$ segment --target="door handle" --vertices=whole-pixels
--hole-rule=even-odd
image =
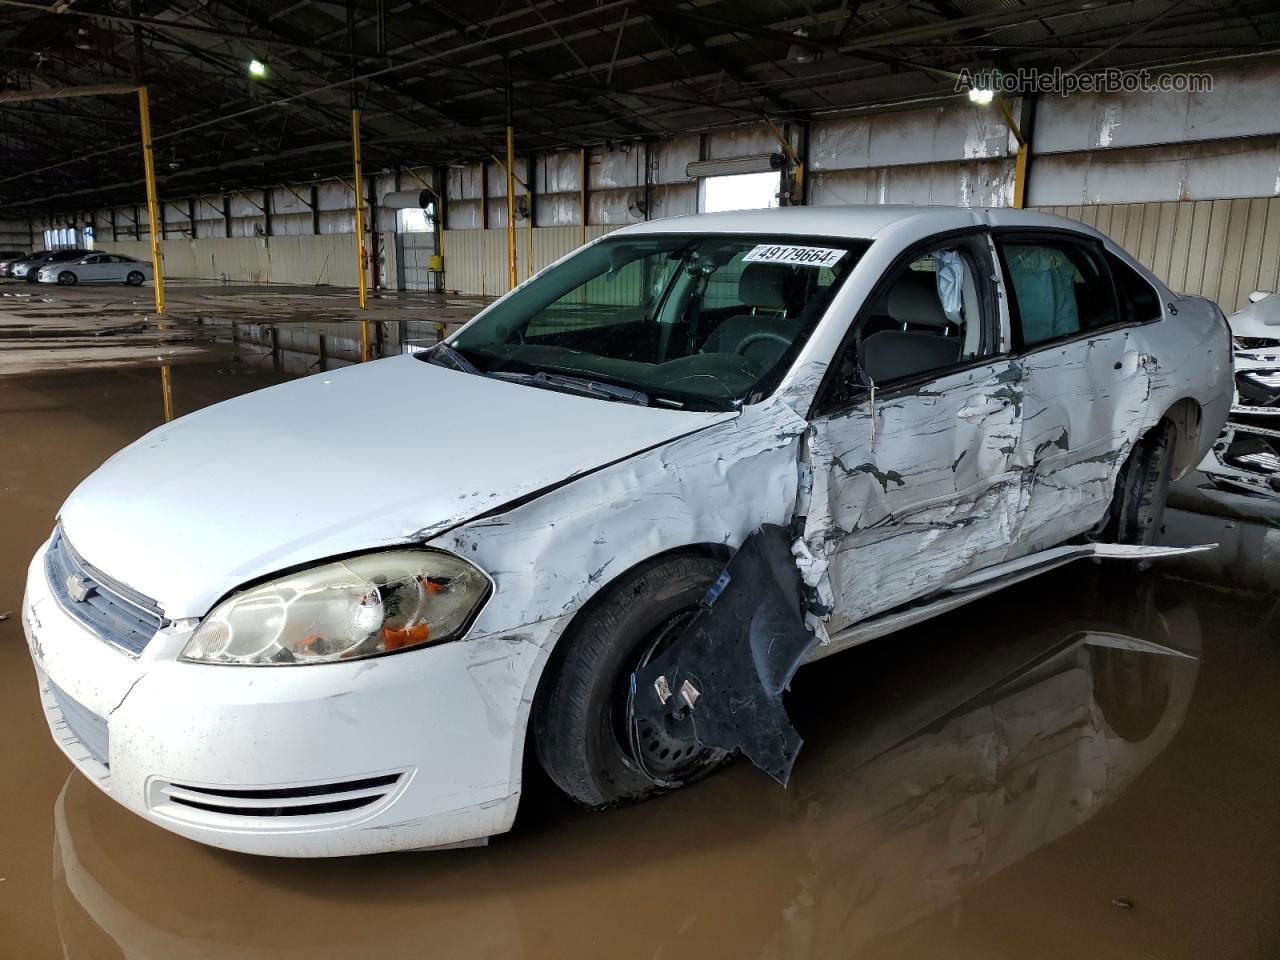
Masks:
[[[970,421],[977,420],[1007,408],[1011,405],[1011,399],[1003,396],[976,395],[967,399],[964,406],[957,412],[957,416],[963,420]]]

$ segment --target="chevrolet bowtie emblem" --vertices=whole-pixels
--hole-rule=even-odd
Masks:
[[[64,585],[71,600],[77,603],[83,602],[86,598],[89,592],[89,588],[82,577],[76,574],[71,574],[66,577]]]

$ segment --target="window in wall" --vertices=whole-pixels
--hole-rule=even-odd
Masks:
[[[430,204],[425,208],[414,208],[397,210],[397,231],[403,233],[433,232],[435,228],[434,205]]]
[[[700,183],[700,212],[719,212],[746,209],[772,208],[779,206],[778,195],[782,178],[778,171],[746,174],[739,174],[705,178]]]

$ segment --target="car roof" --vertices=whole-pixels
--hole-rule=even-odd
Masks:
[[[980,225],[1064,228],[1095,236],[1101,236],[1081,222],[1036,211],[1000,208],[889,204],[850,206],[800,206],[679,216],[630,225],[614,233],[701,232],[751,232],[851,238],[874,239],[888,228],[917,221],[920,227],[936,231]]]

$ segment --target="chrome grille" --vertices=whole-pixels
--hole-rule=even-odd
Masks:
[[[109,739],[107,722],[77,701],[51,681],[48,681],[47,688],[60,711],[67,731],[82,745],[92,758],[105,767],[109,767]]]
[[[59,527],[55,532],[45,557],[45,570],[50,588],[62,608],[98,636],[134,656],[138,655],[165,622],[158,605],[152,600],[113,580],[87,563],[77,554]]]

